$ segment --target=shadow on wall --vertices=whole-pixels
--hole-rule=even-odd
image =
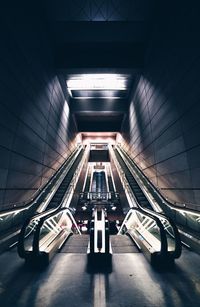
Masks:
[[[1,11],[1,30],[3,43],[0,51],[1,65],[0,88],[0,154],[1,158],[0,163],[0,186],[1,190],[0,197],[0,205],[2,209],[9,208],[10,203],[14,204],[22,200],[28,200],[33,194],[58,168],[72,150],[74,146],[74,140],[77,132],[58,78],[55,71],[53,60],[51,41],[42,16],[38,8],[39,1],[32,1],[28,3],[24,1],[22,6],[17,5],[10,10],[9,4],[5,4]]]
[[[147,82],[145,78],[141,77],[130,105],[129,114],[129,123],[124,124],[122,128],[123,142],[123,147],[131,152],[133,159],[149,179],[160,189],[162,194],[173,201],[180,202],[194,203],[199,201],[199,197],[195,199],[194,191],[198,191],[199,187],[193,185],[192,176],[194,172],[191,164],[195,164],[187,157],[190,152],[190,148],[187,148],[187,144],[185,138],[183,116],[192,108],[198,108],[196,101],[191,107],[188,103],[188,108],[184,109],[180,107],[173,97],[175,89],[167,97],[162,93],[160,88],[157,94],[157,88],[151,85],[149,81]],[[200,145],[199,135],[195,131],[191,132],[194,139],[194,133]],[[196,164],[200,166],[200,161]],[[130,131],[126,132],[128,128]]]

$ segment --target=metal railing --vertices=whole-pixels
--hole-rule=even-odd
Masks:
[[[69,236],[74,233],[81,234],[79,229],[73,216],[69,208],[60,208],[55,211],[50,213],[48,212],[42,213],[36,217],[34,217],[30,220],[25,223],[21,231],[20,237],[18,245],[18,252],[19,256],[27,261],[41,265],[47,264],[53,256],[56,251],[61,247]]]
[[[159,218],[141,210],[140,208],[133,208],[129,210],[119,231],[119,234],[124,233],[128,234],[134,241],[138,247],[142,250],[144,254],[151,263],[153,265],[157,266],[161,266],[173,263],[175,258],[173,252],[169,246],[167,237],[167,233],[163,224]]]
[[[122,156],[122,153],[127,165],[132,172],[135,178],[143,191],[147,197],[154,205],[158,207],[174,220],[177,224],[183,227],[195,232],[195,237],[200,231],[200,212],[194,209],[189,208],[186,204],[178,204],[172,203],[168,200],[164,198],[160,192],[150,181],[142,172],[136,164],[122,148],[117,146],[118,151]]]
[[[31,235],[34,235],[35,230],[37,226],[40,222],[42,220],[49,216],[51,216],[58,210],[68,208],[70,204],[79,176],[82,169],[83,165],[88,158],[88,149],[86,149],[80,163],[75,172],[71,182],[67,189],[63,198],[58,208],[48,210],[48,211],[37,213],[33,216],[27,219],[22,227],[19,237],[18,248],[18,252],[20,256],[20,257],[24,258],[25,252],[25,239]]]
[[[91,222],[90,235],[90,240],[88,250],[88,254],[93,257],[93,256],[98,255],[106,255],[111,254],[110,240],[109,237],[109,224],[107,218],[105,209],[95,207],[93,213],[93,218]]]
[[[146,208],[141,207],[132,190],[126,177],[125,173],[119,163],[112,148],[110,148],[111,156],[117,169],[122,183],[124,188],[125,192],[129,205],[131,208],[127,214],[128,217],[132,212],[139,212],[144,215],[148,215],[149,218],[153,219],[155,218],[159,220],[162,225],[163,229],[164,229],[167,240],[167,243],[170,247],[170,251],[169,249],[167,250],[170,255],[173,259],[180,257],[181,253],[181,241],[179,233],[177,228],[173,220],[167,217],[163,214],[160,212],[155,212],[150,210]],[[126,217],[122,226],[122,228],[127,219],[127,217]]]
[[[18,207],[15,207],[11,209],[0,212],[0,232],[2,233],[21,224],[25,220],[30,216],[38,209],[39,212],[43,211],[37,207],[45,208],[48,204],[52,198],[58,188],[62,182],[63,179],[66,175],[74,161],[80,153],[81,147],[79,147],[71,154],[59,169],[45,185],[45,186],[39,189],[37,195],[28,202],[26,203],[22,203],[22,205]]]
[[[115,192],[81,192],[80,195],[80,200],[87,200],[91,201],[96,200],[110,201],[114,200],[119,199],[119,194]]]

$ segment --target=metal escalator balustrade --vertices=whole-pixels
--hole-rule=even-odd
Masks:
[[[94,172],[92,177],[91,188],[91,192],[96,192],[96,185],[97,179],[96,181],[97,172]]]
[[[125,233],[131,237],[137,245],[143,252],[152,265],[163,265],[167,263],[172,263],[174,259],[172,254],[168,253],[168,244],[167,239],[166,232],[163,225],[158,217],[149,214],[138,208],[133,208],[129,210],[129,211],[119,231],[118,235]]]
[[[91,222],[90,233],[90,239],[88,247],[88,255],[90,258],[92,260],[100,256],[108,256],[110,257],[112,253],[111,250],[110,240],[109,231],[109,223],[106,217],[106,213],[104,208],[100,208],[96,206],[93,213],[93,218]]]
[[[46,205],[50,200],[56,191],[56,187],[60,185],[60,183],[65,175],[66,171],[67,173],[72,162],[76,158],[82,148],[79,146],[72,152],[70,154],[62,165],[45,185],[36,192],[35,196],[33,196],[31,200],[25,203],[23,202],[14,206],[18,206],[11,209],[7,210],[0,213],[0,224],[1,234],[8,233],[9,238],[13,232],[14,235],[15,229],[18,234],[20,225],[30,216],[37,210],[37,212],[41,212]]]
[[[83,190],[85,192],[89,192],[90,188],[91,178],[91,166],[88,165],[88,168],[87,173],[85,179]]]
[[[134,193],[126,177],[126,173],[123,170],[117,158],[119,156],[115,155],[115,151],[111,148],[110,149],[111,155],[114,162],[116,166],[125,191],[126,196],[128,201],[131,208],[126,217],[125,220],[126,221],[132,209],[133,210],[140,210],[140,214],[147,215],[153,219],[155,218],[159,220],[159,222],[164,230],[167,242],[167,254],[166,259],[170,260],[171,261],[181,256],[181,242],[179,233],[177,228],[174,222],[169,218],[158,212],[155,212],[146,207],[142,207],[139,202]],[[142,235],[141,238],[142,240]]]
[[[126,163],[124,162],[122,158],[116,150],[115,149],[115,153],[120,164],[122,168],[130,186],[137,200],[141,207],[148,208],[148,209],[152,209],[152,207],[150,203],[144,194],[142,190],[135,179],[134,178]]]
[[[139,168],[127,153],[121,147],[117,146],[118,151],[125,156],[127,163],[131,166],[134,173],[137,178],[138,183],[143,186],[147,194],[151,197],[153,204],[154,202],[154,207],[159,206],[163,212],[172,219],[178,226],[182,241],[187,245],[194,249],[196,252],[200,253],[200,238],[199,234],[200,228],[200,212],[195,209],[192,209],[188,207],[187,208],[187,204],[183,204],[173,203],[163,197],[158,188],[153,185],[149,180],[142,172]]]
[[[49,194],[45,197],[43,202],[41,202],[41,203],[37,209],[37,213],[38,211],[39,213],[45,211],[48,207],[49,204],[57,191],[63,182],[63,181],[67,176],[70,171],[72,166],[73,166],[74,162],[76,162],[79,158],[83,151],[83,147],[79,147],[79,149],[68,162],[66,167],[61,174],[57,181],[52,184],[52,187]]]
[[[80,200],[83,201],[92,201],[99,200],[110,201],[114,201],[118,202],[119,200],[119,195],[115,191],[111,176],[110,172],[109,174],[110,175],[106,177],[106,173],[103,171],[99,172],[95,171],[93,172],[92,181],[91,178],[91,169],[89,168],[87,173],[83,190],[85,190],[84,191],[80,193]],[[107,184],[106,180],[109,176],[109,179],[112,183]],[[107,189],[110,186],[112,186],[112,190]],[[89,181],[88,179],[89,176]]]
[[[72,165],[69,171],[65,177],[54,195],[48,205],[47,209],[51,208],[55,208],[55,207],[59,206],[62,201],[63,198],[69,185],[70,184],[75,172],[83,156],[84,152],[83,150],[82,150],[77,158]]]
[[[28,244],[24,249],[22,253],[19,252],[20,257],[25,258],[26,261],[30,261],[31,264],[43,265],[47,265],[54,255],[61,247],[70,235],[74,233],[81,235],[80,231],[77,225],[69,208],[60,208],[55,211],[42,216],[42,217],[34,219],[32,222],[32,225],[35,221],[34,232],[32,232],[31,241],[29,237]]]
[[[100,192],[105,193],[107,192],[107,188],[106,183],[105,173],[104,171],[98,172],[95,171],[93,174],[91,189],[91,192],[96,192],[96,193]]]
[[[113,193],[113,192],[117,191],[116,190],[114,186],[114,181],[112,177],[110,166],[108,166],[107,169],[107,174],[108,182],[109,192]]]
[[[62,208],[52,214],[44,217],[40,220],[36,229],[35,234],[33,241],[33,252],[34,256],[39,258],[40,261],[42,256],[42,262],[48,264],[51,259],[57,250],[60,249],[68,237],[74,233],[81,235],[80,231],[69,209],[67,208]]]
[[[108,200],[110,196],[110,195],[107,190],[105,173],[104,171],[100,172],[96,172],[96,170],[93,174],[92,182],[91,186],[91,190],[88,194],[87,192],[87,199],[94,200]],[[83,196],[85,196],[84,194]]]
[[[138,206],[143,209],[147,212],[154,215],[155,217],[154,209],[155,211],[155,205],[152,205],[150,200],[148,200],[143,191],[133,176],[133,175],[129,168],[130,166],[128,162],[129,161],[124,162],[122,158],[116,150],[115,152],[117,157],[120,164],[125,172],[125,175],[136,198]],[[168,217],[166,218],[164,214],[161,214],[161,208],[159,208],[159,212],[157,212],[156,216],[160,218],[164,226],[167,231],[167,238],[169,242],[169,250],[173,251],[174,249],[174,256],[175,258],[179,257],[181,252],[181,247],[180,249],[181,243],[179,237],[177,228],[173,221]],[[174,239],[175,235],[177,238],[177,244],[175,245],[173,240],[170,238],[173,237]],[[157,206],[156,209],[158,208]]]
[[[97,193],[102,191],[102,178],[101,173],[97,172],[96,173],[96,191]]]
[[[49,210],[44,212],[38,213],[31,217],[27,219],[22,228],[20,233],[18,245],[18,253],[21,258],[26,258],[27,252],[29,253],[32,249],[33,245],[32,246],[33,239],[34,241],[35,232],[41,220],[46,218],[46,217],[50,216],[59,210],[63,208],[68,208],[73,195],[74,189],[78,180],[82,167],[85,162],[88,158],[88,154],[87,150],[86,150],[78,166],[70,184],[65,192],[65,194],[58,208],[49,209]]]

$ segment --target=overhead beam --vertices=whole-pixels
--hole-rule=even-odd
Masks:
[[[76,112],[75,117],[77,124],[79,133],[80,132],[116,132],[120,131],[122,122],[124,117],[124,113],[108,113],[110,112],[104,113],[102,112],[98,113],[94,113],[90,112],[92,113],[77,113]]]
[[[90,42],[86,43],[76,43],[68,44],[58,47],[56,52],[55,61],[57,69],[88,68],[142,68],[144,61],[144,45],[141,43],[132,43],[126,42],[113,43],[109,42],[93,43]]]
[[[70,111],[73,113],[99,112],[108,113],[108,112],[115,113],[126,113],[128,110],[128,105],[127,100],[121,99],[75,99],[71,99],[70,102]]]
[[[95,120],[92,122],[82,121],[78,121],[77,123],[78,127],[78,131],[81,132],[120,132],[121,128],[122,121],[114,121],[111,123],[107,121],[101,122],[95,122]]]
[[[58,44],[62,43],[85,42],[128,42],[143,43],[146,39],[147,34],[148,30],[148,23],[143,21],[111,21],[107,22],[97,21],[94,22],[88,21],[51,21],[51,24],[54,31],[55,36],[55,40]]]

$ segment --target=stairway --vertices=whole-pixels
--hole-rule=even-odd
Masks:
[[[87,252],[89,237],[89,235],[73,235],[71,236],[70,236],[63,246],[60,251],[60,253],[71,253],[82,254],[86,254]]]
[[[126,253],[137,253],[141,252],[139,250],[131,238],[126,235],[111,235],[110,237],[112,249],[113,254]]]

